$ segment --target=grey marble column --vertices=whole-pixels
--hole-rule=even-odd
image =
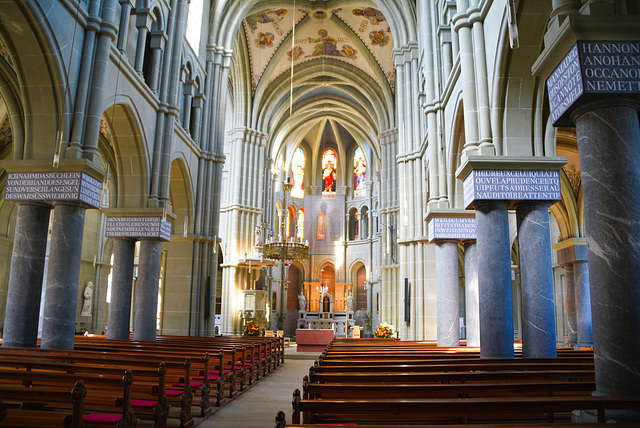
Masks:
[[[508,201],[475,201],[478,260],[478,279],[479,293],[481,358],[508,358],[514,356],[513,309],[508,211]]]
[[[75,205],[57,204],[53,211],[52,232],[43,318],[41,347],[48,349],[73,349],[76,317],[77,313],[78,287],[82,250],[85,213],[85,208]]]
[[[576,304],[575,287],[573,263],[564,264],[564,273],[565,271],[564,280],[565,291],[566,311],[566,315],[568,331],[568,344],[574,346],[577,344],[577,339],[578,335],[577,332],[578,327],[576,313]]]
[[[575,116],[581,168],[590,278],[597,394],[608,395],[640,395],[640,307],[640,193],[640,126],[637,106],[623,105],[598,107]]]
[[[516,207],[518,234],[521,281],[523,327],[523,357],[556,357],[555,314],[552,264],[551,255],[551,242],[550,238],[548,202],[544,201],[520,202]]]
[[[436,242],[436,293],[437,315],[437,346],[460,346],[459,321],[459,292],[458,245],[457,241]]]
[[[8,288],[3,339],[2,346],[29,347],[36,347],[41,293],[42,287],[50,210],[50,206],[35,204],[20,204],[17,208],[17,213]]]
[[[586,261],[576,261],[574,265],[574,277],[576,305],[577,339],[577,348],[584,347],[589,347],[593,346],[593,335],[591,305],[591,298],[589,286],[589,268]]]
[[[478,277],[478,266],[477,243],[474,241],[466,241],[465,246],[464,258],[465,264],[465,303],[466,325],[466,334],[467,346],[472,346],[476,347],[480,346],[479,302]]]
[[[158,298],[158,286],[160,270],[161,252],[161,241],[146,239],[140,241],[140,248],[138,272],[138,277],[135,288],[134,307],[134,340],[155,340],[156,336],[156,321]]]
[[[132,289],[133,271],[134,267],[135,245],[135,240],[118,238],[114,240],[113,255],[114,253],[114,261],[112,271],[111,296],[108,313],[107,339],[128,339],[129,335]]]

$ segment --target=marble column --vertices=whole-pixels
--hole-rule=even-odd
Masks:
[[[138,32],[134,65],[134,69],[138,75],[142,76],[143,74],[144,59],[146,46],[146,41],[149,30],[149,9],[136,9],[136,25]]]
[[[465,303],[466,325],[466,334],[467,346],[472,346],[476,347],[480,346],[479,302],[478,277],[478,262],[477,245],[476,241],[466,241],[465,246],[464,258],[465,264]]]
[[[578,350],[581,347],[589,347],[593,346],[593,335],[591,305],[591,295],[589,287],[589,268],[587,262],[578,260],[574,265],[575,302],[575,314],[577,330],[577,341],[576,346]]]
[[[640,126],[637,106],[619,99],[616,105],[590,105],[574,114],[578,142],[584,200],[585,223],[587,232],[588,256],[590,278],[597,395],[640,395],[640,269],[640,180]]]
[[[41,347],[47,349],[73,349],[74,343],[75,325],[77,312],[78,288],[82,250],[85,213],[85,208],[80,206],[58,203],[53,210],[52,232],[43,318]]]
[[[158,297],[158,288],[160,271],[161,251],[161,241],[150,239],[142,239],[140,243],[139,265],[138,270],[138,277],[135,288],[134,307],[134,340],[156,340],[156,324]]]
[[[118,0],[121,6],[121,10],[117,42],[117,47],[119,51],[124,53],[125,50],[128,33],[130,18],[131,14],[132,4],[131,0]]]
[[[437,316],[437,346],[460,346],[459,321],[459,285],[458,256],[458,241],[441,241],[436,243],[436,294]]]
[[[112,272],[111,294],[108,312],[108,316],[107,339],[129,339],[129,334],[132,290],[135,250],[135,240],[123,238],[114,239],[113,253],[114,257]]]
[[[17,208],[17,213],[8,288],[3,338],[2,346],[27,347],[36,347],[41,294],[43,278],[50,208],[48,205],[20,203]]]
[[[549,222],[549,203],[545,201],[520,202],[516,207],[518,234],[521,281],[523,327],[523,357],[556,357],[555,317],[553,279]]]
[[[148,34],[151,38],[149,47],[151,50],[151,62],[149,68],[149,74],[144,77],[148,79],[147,83],[152,92],[158,93],[159,89],[159,82],[162,53],[167,37],[163,31],[153,31]]]
[[[565,271],[564,280],[565,291],[566,309],[566,313],[568,332],[568,344],[575,347],[577,343],[577,336],[578,338],[577,329],[576,304],[574,273],[573,263],[564,264],[564,273]]]
[[[482,200],[475,203],[478,259],[478,282],[479,294],[481,358],[509,358],[514,356],[513,311],[508,211],[508,201],[486,201]]]

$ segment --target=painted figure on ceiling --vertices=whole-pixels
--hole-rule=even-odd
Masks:
[[[247,16],[245,19],[252,31],[256,31],[258,23],[264,24],[273,22],[277,23],[281,21],[287,13],[287,9],[280,9],[273,11],[267,9],[260,12]]]
[[[310,56],[319,56],[323,55],[336,56],[344,56],[338,49],[336,45],[337,41],[333,37],[329,36],[327,30],[321,28],[318,32],[319,37],[315,39],[309,36],[308,39],[309,43],[316,43],[314,51]]]
[[[381,22],[385,20],[383,14],[379,11],[370,7],[362,9],[354,9],[353,14],[357,16],[361,16],[369,20],[372,25],[377,25]]]

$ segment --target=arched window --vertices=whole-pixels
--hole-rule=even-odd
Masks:
[[[349,212],[349,230],[348,228],[349,236],[349,240],[353,240],[357,239],[359,230],[359,223],[357,218],[358,214],[357,208],[353,207]]]
[[[361,238],[365,239],[369,238],[369,212],[367,207],[366,206],[362,208],[361,213],[361,225],[362,229],[360,235]]]
[[[361,266],[357,272],[357,297],[356,310],[367,310],[367,291],[365,286],[366,278],[366,270],[365,266]]]
[[[296,221],[295,210],[293,206],[289,206],[287,210],[286,232],[286,236],[287,238],[294,237],[296,232]]]
[[[354,196],[366,196],[366,164],[364,156],[362,151],[359,146],[354,152]]]
[[[323,184],[323,193],[336,193],[336,179],[337,155],[333,149],[327,149],[322,156]]]
[[[299,146],[295,151],[292,159],[291,168],[291,182],[292,186],[291,195],[293,197],[300,198],[304,198],[304,180],[305,158],[304,152]]]
[[[288,269],[288,274],[287,281],[288,279],[287,298],[287,309],[292,310],[298,309],[298,297],[300,286],[300,273],[298,269],[295,265],[291,265]]]
[[[304,209],[300,208],[298,212],[297,227],[297,235],[296,235],[298,239],[303,239],[304,237],[304,226],[305,218]]]

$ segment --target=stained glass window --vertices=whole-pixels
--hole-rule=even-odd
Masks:
[[[366,164],[364,156],[362,151],[359,146],[354,152],[354,196],[366,196]]]
[[[304,224],[305,220],[304,209],[300,208],[298,212],[297,227],[297,238],[302,239],[304,238]]]
[[[304,179],[305,157],[304,152],[299,146],[295,151],[292,159],[291,168],[291,181],[292,185],[291,196],[298,198],[304,198]]]
[[[336,191],[336,175],[337,157],[335,151],[330,148],[323,153],[322,158],[323,180],[323,193]]]

